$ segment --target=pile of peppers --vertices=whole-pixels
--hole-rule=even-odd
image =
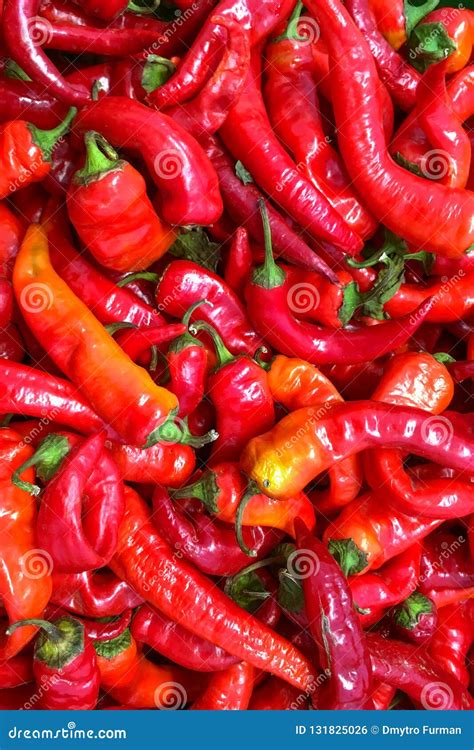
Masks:
[[[373,709],[470,710],[474,703],[474,121],[474,9],[433,0],[118,0],[2,0],[0,15],[0,709],[312,710]]]

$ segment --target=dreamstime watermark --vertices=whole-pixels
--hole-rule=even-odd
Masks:
[[[151,55],[160,50],[160,47],[167,43],[195,13],[200,7],[200,3],[194,2],[190,7],[183,11],[176,11],[176,17],[167,26],[167,27],[152,45],[146,50],[146,54]]]
[[[53,294],[50,288],[47,284],[37,282],[33,282],[25,286],[22,290],[20,296],[20,305],[23,311],[31,314],[42,313],[51,308],[54,300]]]
[[[54,567],[52,557],[46,550],[40,549],[31,549],[21,557],[19,561],[21,570],[26,578],[33,580],[41,579],[50,575]]]
[[[444,179],[447,175],[453,171],[453,161],[451,155],[447,152],[441,149],[432,149],[423,155],[421,162],[420,168],[423,176],[427,179],[436,181]]]
[[[409,324],[413,326],[418,322],[420,315],[424,316],[445,296],[457,285],[466,274],[464,270],[460,269],[457,273],[450,277],[446,276],[441,276],[441,285],[437,291],[414,313],[410,317]]]
[[[184,166],[182,156],[178,150],[174,149],[167,149],[158,153],[154,160],[154,169],[158,178],[165,180],[170,180],[179,176],[183,171]]]
[[[187,693],[183,685],[179,683],[170,681],[162,683],[155,691],[154,696],[154,700],[156,707],[160,710],[171,711],[184,709],[188,701]]]
[[[308,701],[317,690],[331,677],[331,673],[328,667],[317,677],[312,679],[308,686],[306,691],[300,694],[290,705],[290,710],[301,710],[306,705]]]
[[[451,687],[445,683],[440,681],[427,683],[424,687],[421,694],[421,703],[425,710],[449,710],[452,708],[454,697]]]
[[[28,21],[22,33],[22,39],[25,43],[32,42],[35,47],[40,47],[50,42],[53,34],[53,28],[51,23],[45,18],[41,16],[35,16],[27,20]]]
[[[291,286],[287,294],[287,301],[289,309],[297,315],[306,314],[317,309],[319,306],[321,300],[319,290],[312,284],[308,282],[301,282]]]
[[[301,581],[318,574],[320,567],[320,559],[314,551],[306,549],[298,549],[290,554],[287,561],[287,570],[289,575],[294,579]]]
[[[451,440],[454,433],[454,429],[452,424],[448,418],[438,415],[434,415],[427,418],[423,423],[421,427],[421,437],[424,443],[431,446],[442,446]]]

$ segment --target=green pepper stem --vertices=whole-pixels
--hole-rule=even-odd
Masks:
[[[26,626],[33,626],[44,630],[53,642],[59,642],[63,637],[61,632],[54,624],[42,619],[33,618],[22,620],[10,625],[6,632],[9,636],[19,628]]]
[[[175,491],[172,499],[193,498],[199,499],[210,513],[218,513],[218,497],[220,492],[215,473],[211,470],[207,470],[200,479],[193,483]]]
[[[253,272],[252,279],[253,283],[266,289],[270,289],[282,286],[286,278],[286,273],[276,263],[274,258],[270,223],[265,201],[263,198],[259,198],[258,203],[263,224],[263,228],[265,249],[265,258],[264,265],[259,267]]]
[[[136,273],[131,273],[125,276],[124,278],[117,282],[117,286],[124,287],[136,280],[141,280],[150,281],[155,283],[159,282],[160,278],[158,274],[150,272],[138,272]]]
[[[227,364],[229,364],[235,360],[235,358],[226,347],[221,337],[213,327],[204,321],[199,321],[191,325],[190,330],[194,335],[200,331],[206,332],[212,339],[215,347],[218,361],[218,368],[220,368]]]
[[[90,131],[85,134],[84,138],[86,149],[86,161],[84,167],[76,172],[75,179],[76,182],[87,183],[107,173],[115,170],[119,167],[120,161],[118,154],[102,135],[94,131]]]
[[[254,487],[249,487],[241,500],[237,509],[235,520],[235,530],[238,543],[242,551],[249,557],[256,557],[257,553],[254,549],[250,549],[246,544],[243,538],[243,528],[242,524],[243,520],[243,516],[247,506],[255,495],[255,491]]]
[[[64,435],[50,434],[41,443],[34,454],[15,471],[12,476],[12,481],[15,486],[33,495],[38,495],[41,490],[39,486],[24,481],[20,478],[22,473],[29,468],[36,467],[36,474],[44,481],[49,481],[59,468],[62,462],[69,452],[71,447],[68,439]]]
[[[42,130],[31,124],[29,126],[32,137],[37,146],[41,149],[46,160],[51,160],[52,151],[61,137],[67,133],[71,124],[77,113],[77,108],[71,107],[65,118],[56,128],[49,130]]]
[[[166,58],[153,55],[149,55],[143,69],[141,83],[144,90],[149,94],[166,83],[176,70],[176,65],[170,60]]]
[[[139,3],[134,2],[134,0],[129,0],[127,7],[127,11],[137,14],[144,15],[149,14],[153,14],[158,8],[160,6],[161,0],[155,0],[149,5],[142,5]]]

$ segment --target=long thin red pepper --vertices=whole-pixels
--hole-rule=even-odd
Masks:
[[[339,0],[308,0],[307,6],[320,24],[333,61],[332,76],[333,86],[346,93],[334,101],[339,146],[346,165],[360,195],[371,195],[371,210],[389,229],[414,245],[447,256],[460,256],[474,244],[474,194],[464,190],[447,188],[432,181],[425,181],[395,165],[387,153],[380,101],[377,94],[377,72],[368,47]],[[363,79],[364,87],[359,84]]]
[[[196,634],[227,650],[232,654],[254,665],[279,676],[296,686],[305,689],[312,680],[313,670],[307,660],[285,640],[247,614],[223,594],[204,576],[193,569],[188,563],[178,560],[170,548],[153,528],[146,504],[130,489],[126,489],[126,515],[121,526],[118,551],[111,563],[111,568],[138,591],[146,596],[148,602]]]
[[[192,705],[191,710],[244,710],[248,708],[254,685],[255,675],[255,669],[250,663],[240,662],[213,676],[203,695]]]
[[[147,164],[148,169],[159,190],[158,195],[160,214],[169,224],[186,225],[208,225],[217,220],[222,212],[222,203],[218,188],[217,176],[208,159],[192,136],[165,114],[150,111],[148,107],[124,97],[105,97],[82,110],[74,126],[81,131],[95,130],[99,132],[116,147],[124,147],[139,152]]]
[[[296,165],[285,151],[272,131],[260,89],[261,64],[259,55],[254,50],[251,67],[241,97],[231,110],[220,132],[225,144],[236,159],[242,162],[259,185],[277,204],[314,237],[332,243],[352,255],[356,254],[362,247],[362,240],[349,227],[323,194],[302,174],[298,170]]]
[[[90,99],[89,94],[85,89],[67,83],[52,62],[48,59],[34,35],[39,33],[41,39],[45,42],[52,27],[44,22],[34,29],[34,23],[38,20],[40,0],[6,0],[3,15],[3,27],[4,37],[11,56],[35,82],[40,83],[58,99],[70,104],[83,105]]]

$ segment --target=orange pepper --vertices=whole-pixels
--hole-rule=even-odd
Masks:
[[[167,390],[156,385],[146,370],[133,363],[98,320],[56,273],[51,265],[45,228],[38,225],[31,225],[24,240],[14,268],[13,283],[18,304],[31,331],[58,366],[75,383],[97,412],[128,444],[147,447],[161,439],[166,439],[162,429],[172,410],[178,409],[178,402],[175,396]]]
[[[50,598],[52,589],[51,576],[52,562],[45,552],[37,548],[35,533],[37,511],[35,498],[12,483],[12,476],[34,452],[15,432],[9,429],[5,429],[0,432],[0,534],[1,540],[0,583],[0,595],[9,620],[9,625],[24,619],[40,618]],[[8,638],[3,631],[0,641],[0,660],[6,660],[16,655],[35,634],[36,627],[24,627],[17,630]],[[25,481],[34,482],[34,468],[23,471],[21,478]]]

